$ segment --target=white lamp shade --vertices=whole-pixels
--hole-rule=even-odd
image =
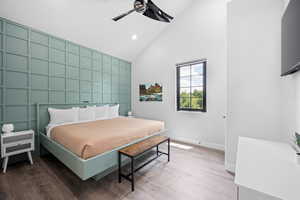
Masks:
[[[4,133],[9,133],[14,131],[14,125],[12,124],[4,124],[3,123],[2,130]]]

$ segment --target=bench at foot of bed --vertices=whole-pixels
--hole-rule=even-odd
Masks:
[[[162,155],[167,155],[168,157],[168,163],[170,160],[170,138],[169,138],[165,136],[154,136],[143,141],[133,144],[118,151],[118,165],[119,183],[121,183],[122,178],[123,178],[131,182],[131,187],[133,192],[134,190],[134,173],[136,172],[150,163],[155,160]],[[136,159],[146,152],[151,150],[151,149],[155,147],[156,147],[156,156],[153,158],[147,161],[141,165],[135,168],[134,163]],[[121,168],[123,164],[122,161],[122,155],[124,155],[130,158],[131,162],[131,171],[130,173],[126,175],[122,174]],[[166,142],[168,142],[168,153],[163,152],[159,150],[159,145]]]

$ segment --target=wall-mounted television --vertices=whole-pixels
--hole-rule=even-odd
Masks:
[[[281,75],[283,76],[291,74],[297,72],[300,68],[300,0],[290,0],[290,2],[287,8],[286,9],[282,19],[282,60]]]

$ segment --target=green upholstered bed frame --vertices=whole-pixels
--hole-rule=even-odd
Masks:
[[[20,131],[30,129],[36,130],[36,103],[53,105],[62,104],[68,105],[73,104],[93,103],[112,104],[116,103],[120,104],[120,113],[124,115],[131,110],[131,63],[127,61],[94,49],[89,48],[24,25],[0,17],[0,125],[7,123],[13,123],[16,131]]]
[[[79,177],[83,180],[86,180],[92,177],[97,180],[105,176],[113,171],[117,168],[118,156],[118,150],[125,147],[130,145],[144,140],[155,135],[166,134],[166,130],[154,134],[154,135],[145,137],[128,144],[121,146],[110,151],[106,152],[85,160],[81,158],[61,145],[52,140],[46,136],[45,132],[45,128],[49,121],[49,115],[47,111],[47,107],[64,108],[70,108],[76,106],[97,105],[95,104],[83,104],[61,105],[37,104],[37,126],[39,131],[37,140],[38,144],[37,147],[41,147],[45,149],[52,154],[63,163]],[[39,148],[38,150],[42,155],[44,151]],[[122,163],[126,164],[126,160]]]
[[[120,114],[124,115],[131,110],[131,63],[127,61],[64,39],[4,18],[0,18],[0,126],[5,123],[14,123],[16,131],[31,129],[36,131],[35,139],[36,143],[36,147],[35,154],[40,155],[40,144],[53,154],[80,177],[84,180],[110,167],[115,163],[115,152],[109,152],[96,158],[83,161],[61,146],[54,143],[42,135],[49,120],[47,107],[66,108],[77,106],[111,104],[117,103],[120,104]],[[84,104],[86,101],[95,104]]]

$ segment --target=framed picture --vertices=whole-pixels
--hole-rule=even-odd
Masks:
[[[144,102],[145,101],[153,101],[162,102],[162,85],[158,83],[154,83],[152,84],[141,84],[139,85],[139,89],[140,101]]]

